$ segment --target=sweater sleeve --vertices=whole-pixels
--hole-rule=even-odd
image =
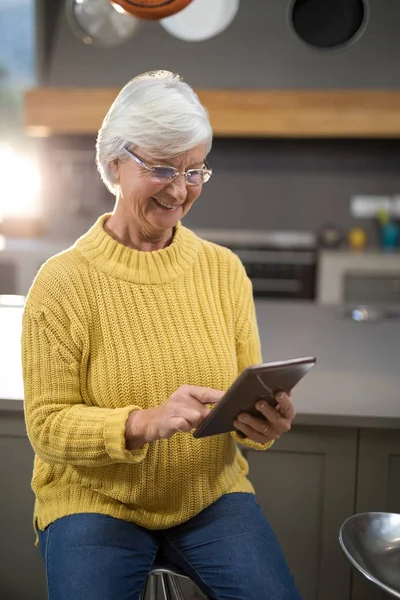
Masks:
[[[235,329],[238,376],[246,367],[262,363],[261,346],[253,296],[253,290],[251,281],[248,276],[242,263],[237,258],[235,285],[234,283],[235,297],[236,321]],[[237,431],[231,433],[237,443],[258,450],[264,450],[268,449],[273,445],[273,441],[263,444],[255,442]]]
[[[41,460],[50,464],[71,464],[79,466],[105,466],[115,463],[137,463],[144,459],[148,448],[148,444],[139,449],[127,450],[125,446],[125,426],[129,413],[141,408],[133,405],[120,408],[104,408],[88,406],[83,401],[80,390],[81,349],[77,340],[72,331],[76,325],[68,325],[68,318],[62,322],[50,309],[36,310],[26,307],[23,318],[22,343],[22,359],[24,386],[24,409],[27,432],[32,447]]]

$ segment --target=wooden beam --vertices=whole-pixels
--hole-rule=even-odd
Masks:
[[[23,107],[24,119],[24,125],[28,132],[34,135],[45,136],[56,134],[93,134],[97,132],[109,107],[119,91],[114,89],[80,88],[49,88],[43,87],[25,91]]]
[[[369,90],[229,90],[197,90],[200,100],[208,110],[215,135],[227,137],[316,137],[395,138],[400,137],[400,91]],[[96,134],[108,109],[118,93],[118,89],[98,88],[38,88],[27,91],[24,98],[24,121],[27,131],[35,135],[70,134]]]

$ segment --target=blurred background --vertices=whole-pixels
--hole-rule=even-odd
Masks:
[[[397,30],[400,7],[396,0],[361,2],[365,14],[349,11],[353,2],[321,2],[324,7],[318,21],[319,0],[288,2],[281,0],[227,0],[228,24],[208,0],[196,0],[197,13],[177,24],[178,14],[163,20],[147,21],[118,13],[106,0],[37,1],[31,0],[0,0],[0,146],[3,181],[0,204],[2,242],[5,252],[0,257],[0,293],[26,294],[37,270],[47,256],[67,247],[91,225],[98,215],[112,209],[113,198],[99,180],[94,161],[94,147],[98,127],[116,93],[132,76],[151,69],[164,68],[180,73],[198,92],[209,110],[216,135],[210,159],[215,175],[184,222],[202,235],[232,246],[256,246],[260,251],[283,246],[296,254],[281,257],[278,264],[272,254],[245,255],[248,270],[266,296],[304,297],[320,302],[391,303],[400,299],[400,265],[394,256],[399,248],[400,190],[400,111]],[[105,5],[118,16],[133,23],[113,26]],[[27,251],[33,267],[23,277],[20,262]],[[307,245],[314,256],[295,253]],[[23,178],[10,177],[10,168],[13,173],[24,172]]]
[[[337,543],[337,530],[347,515],[362,510],[400,510],[400,399],[398,370],[400,349],[400,2],[389,0],[194,0],[178,14],[161,19],[147,20],[123,11],[123,1],[112,5],[106,0],[0,0],[0,422],[1,521],[5,543],[0,551],[0,595],[4,600],[46,598],[39,552],[34,549],[30,523],[32,498],[29,486],[32,456],[23,421],[23,390],[18,351],[23,301],[41,264],[51,256],[69,247],[102,213],[112,210],[114,198],[101,182],[94,163],[96,134],[103,118],[120,88],[135,75],[157,68],[178,72],[198,93],[209,112],[215,135],[209,161],[215,172],[183,223],[201,236],[227,246],[239,254],[252,281],[265,361],[305,355],[317,355],[318,367],[300,385],[295,400],[298,415],[294,429],[267,456],[245,451],[261,506],[275,528],[305,600],[373,600],[388,597],[352,572]],[[268,468],[283,475],[272,498],[264,479]],[[293,501],[293,485],[299,496]]]

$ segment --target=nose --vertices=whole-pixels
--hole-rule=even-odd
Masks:
[[[169,191],[170,195],[174,197],[179,203],[183,203],[186,198],[187,194],[187,187],[186,182],[184,176],[181,174],[176,177],[176,178],[169,186]]]

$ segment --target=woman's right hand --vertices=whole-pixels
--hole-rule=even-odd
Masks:
[[[187,385],[182,385],[163,403],[156,407],[144,410],[133,411],[128,418],[125,433],[127,449],[141,448],[144,444],[160,439],[170,439],[177,431],[189,432],[200,424],[207,416],[211,409],[205,405],[217,403],[226,392],[206,387]]]

